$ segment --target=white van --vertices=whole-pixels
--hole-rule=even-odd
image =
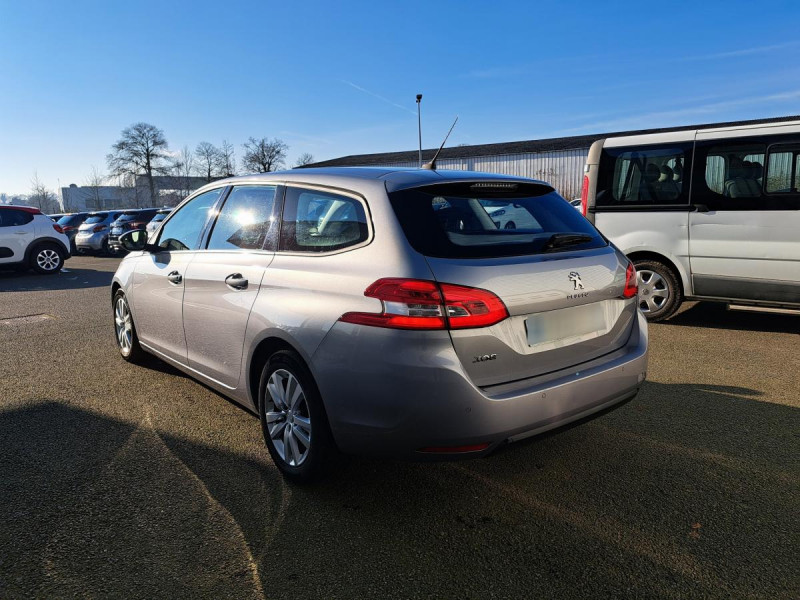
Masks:
[[[687,130],[601,139],[592,144],[587,161],[582,194],[582,213],[634,262],[639,274],[640,308],[650,320],[657,321],[673,314],[685,298],[800,309],[800,119],[773,123]]]

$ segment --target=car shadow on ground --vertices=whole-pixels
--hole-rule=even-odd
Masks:
[[[750,312],[742,310],[729,310],[725,304],[713,302],[697,302],[669,319],[664,323],[680,326],[778,333],[800,333],[800,314],[787,314]]]
[[[0,292],[21,292],[55,290],[66,290],[109,286],[114,275],[113,271],[107,271],[83,268],[72,269],[65,265],[65,269],[58,273],[50,275],[41,275],[28,271],[20,271],[0,270]]]
[[[193,427],[208,428],[206,439],[215,440],[216,424],[203,421],[203,401],[187,409],[185,435],[161,431],[157,417],[128,422],[72,407],[53,396],[28,407],[0,411],[0,515],[0,596],[316,597],[419,596],[444,597],[728,596],[790,597],[795,570],[798,485],[797,409],[761,401],[759,391],[733,387],[647,383],[636,400],[590,423],[515,445],[485,459],[454,463],[402,463],[357,459],[346,460],[332,476],[313,486],[286,485],[259,442],[237,453],[227,450],[223,439],[207,444],[188,439]]]

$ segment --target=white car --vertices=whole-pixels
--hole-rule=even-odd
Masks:
[[[538,222],[528,210],[520,205],[506,200],[491,200],[485,208],[486,211],[495,224],[498,229],[511,229],[542,230],[541,226]]]
[[[70,243],[61,226],[53,222],[51,218],[31,206],[0,206],[0,267],[30,268],[40,274],[53,274],[61,270],[65,260],[70,257]]]

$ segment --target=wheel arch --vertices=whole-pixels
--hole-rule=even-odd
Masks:
[[[65,247],[62,241],[56,238],[50,237],[39,237],[29,244],[25,252],[25,263],[30,264],[31,259],[35,251],[45,245],[56,245],[62,252],[65,260],[71,256],[69,249]]]
[[[684,297],[690,295],[690,291],[689,287],[690,279],[688,273],[684,273],[683,269],[679,266],[678,262],[663,254],[648,250],[636,250],[625,254],[633,262],[640,260],[651,260],[662,263],[673,271],[683,292]]]
[[[246,365],[246,376],[247,394],[254,409],[258,414],[258,399],[260,380],[263,369],[270,356],[281,350],[288,350],[297,354],[313,377],[313,372],[305,355],[297,346],[286,339],[276,335],[267,335],[258,341],[250,355]]]

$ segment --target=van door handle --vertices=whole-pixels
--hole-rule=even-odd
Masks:
[[[167,276],[168,280],[173,284],[177,285],[181,283],[182,281],[182,275],[177,271],[171,271]]]
[[[226,285],[231,288],[237,290],[245,290],[248,286],[248,279],[244,278],[241,273],[235,273],[226,277],[225,280]]]

